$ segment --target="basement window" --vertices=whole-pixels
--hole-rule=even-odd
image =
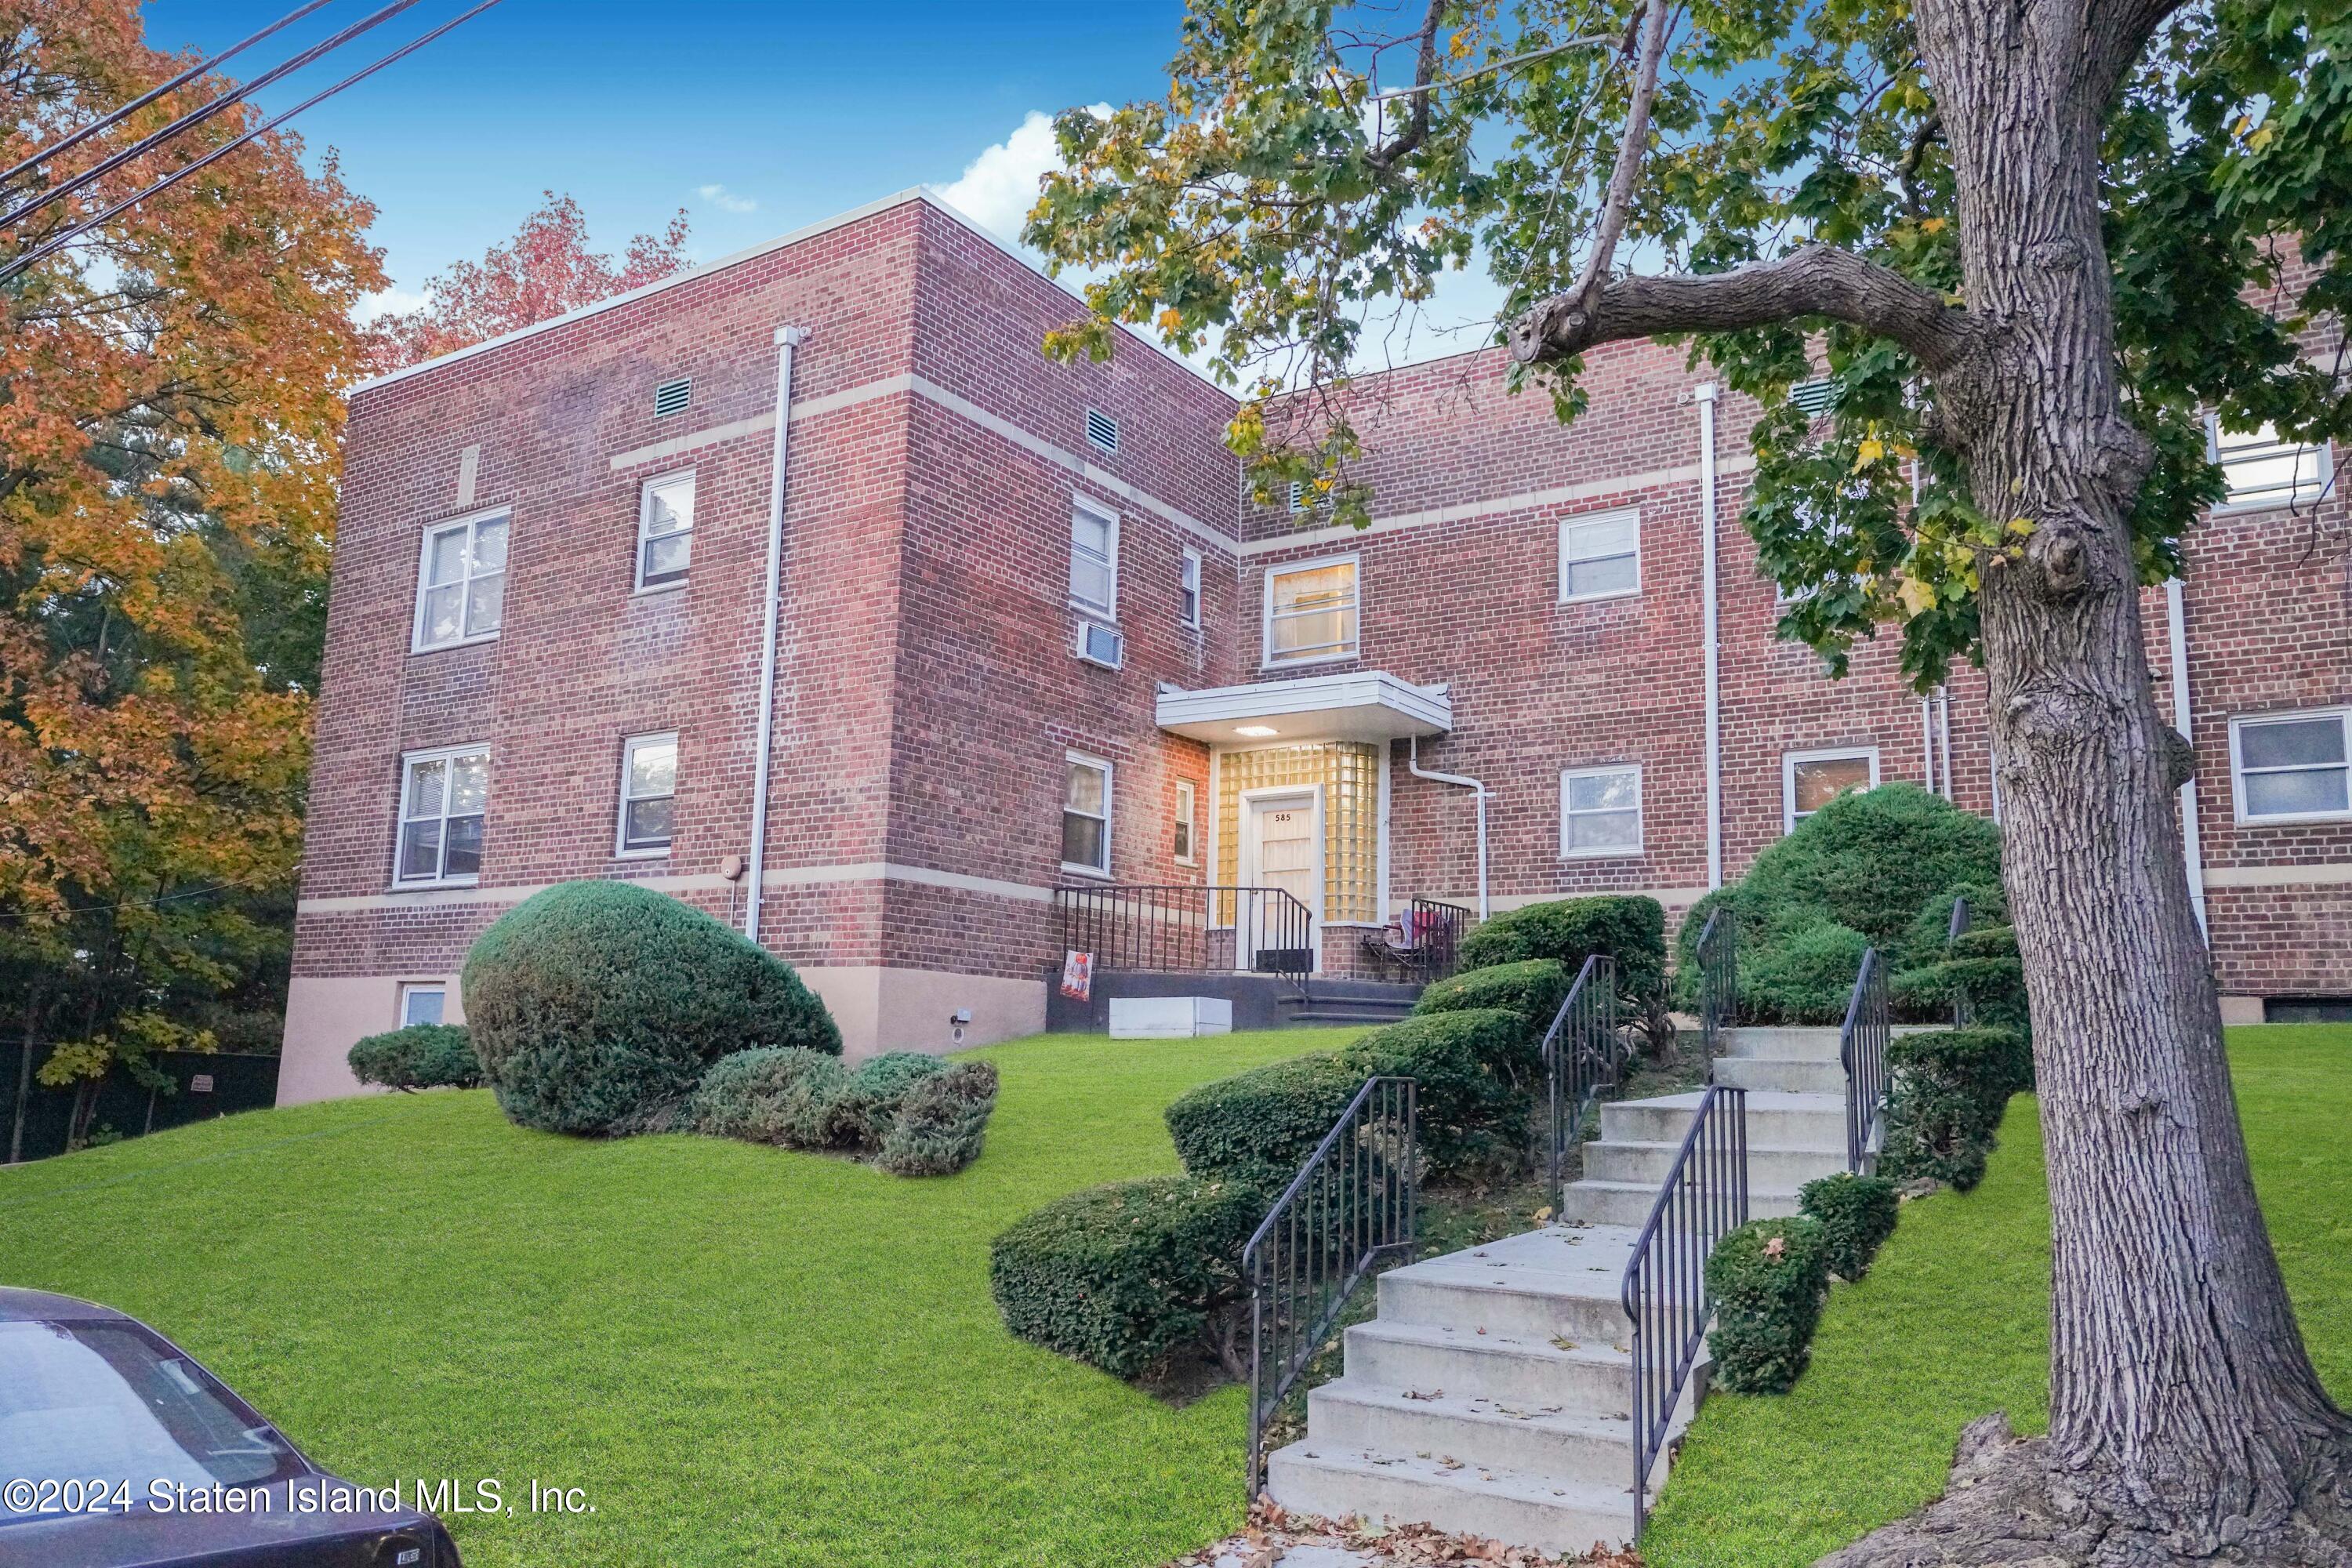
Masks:
[[[399,1025],[403,1027],[428,1025],[439,1025],[445,1022],[446,990],[446,983],[404,983],[400,987]]]

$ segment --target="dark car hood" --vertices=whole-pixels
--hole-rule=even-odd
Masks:
[[[223,1512],[156,1511],[142,1506],[131,1511],[0,1523],[0,1568],[379,1568],[377,1547],[386,1535],[404,1531],[428,1551],[421,1562],[435,1563],[430,1546],[439,1529],[428,1516],[414,1510],[296,1511],[292,1502],[294,1489],[341,1485],[331,1478],[315,1474],[245,1489],[269,1494],[270,1507]],[[386,1556],[380,1568],[393,1568]]]

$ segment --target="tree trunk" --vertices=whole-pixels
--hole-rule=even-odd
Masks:
[[[2122,1565],[2194,1560],[2352,1563],[2352,1426],[2329,1403],[2305,1352],[2254,1193],[2224,1055],[2216,986],[2189,899],[2175,801],[2188,754],[2158,714],[2126,521],[2150,459],[2149,443],[2126,422],[2118,395],[2108,266],[2102,244],[2097,153],[2115,67],[2096,20],[2067,6],[1920,0],[1914,14],[1957,175],[1969,313],[1993,325],[1981,346],[1936,377],[1943,437],[1964,453],[1975,502],[1990,518],[2033,521],[2023,561],[1988,569],[1980,606],[2005,837],[2004,871],[2031,1001],[2053,1227],[2052,1430],[2047,1442],[1964,1450],[1949,1514],[2017,1511],[2018,1497],[1967,1469],[1999,1463],[2033,1471],[2057,1535],[1975,1542],[1947,1529],[1936,1555],[1921,1555],[1920,1526],[1900,1526],[1833,1558],[1838,1563],[2071,1561]]]

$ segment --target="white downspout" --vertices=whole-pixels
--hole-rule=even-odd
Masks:
[[[1923,696],[1921,706],[1924,774],[1926,787],[1930,794],[1937,794],[1933,699]]]
[[[1936,700],[1940,758],[1938,773],[1942,787],[1941,793],[1948,801],[1956,799],[1950,754],[1948,685],[1938,685]]]
[[[2176,575],[2165,583],[2174,727],[2185,740],[2193,740],[2182,581]],[[2193,776],[2179,786],[2179,804],[2184,858],[2191,903],[2201,933],[2209,935],[2199,820],[2196,781]]]
[[[1483,921],[1489,917],[1486,788],[1480,781],[1465,776],[1423,769],[1418,763],[1418,739],[1415,735],[1410,742],[1408,770],[1413,777],[1470,789],[1475,793],[1477,878],[1478,881],[1478,917]]]
[[[776,419],[772,449],[755,763],[744,935],[756,944],[760,940],[772,763],[781,588],[781,563],[785,511],[785,485],[795,350],[806,338],[805,329],[794,326],[777,327],[773,340],[778,348]]]
[[[1708,888],[1713,890],[1723,886],[1723,850],[1719,649],[1717,592],[1717,468],[1715,411],[1718,387],[1711,383],[1696,386],[1692,395],[1698,405],[1700,420],[1701,513],[1705,752]]]

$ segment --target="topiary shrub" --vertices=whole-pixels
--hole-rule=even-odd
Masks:
[[[1988,1026],[1896,1036],[1888,1045],[1887,1058],[1892,1080],[1878,1171],[1895,1180],[1933,1179],[1967,1192],[1981,1180],[1998,1126],[2011,1094],[2032,1086],[2032,1054],[2023,1034],[2014,1029]]]
[[[1998,882],[1968,884],[1946,889],[1924,903],[1892,954],[1900,969],[1916,969],[1948,958],[1949,926],[1955,900],[1965,896],[1970,907],[1971,931],[2009,924],[2005,893]]]
[[[1894,1000],[1912,1016],[1950,1017],[1956,1005],[1963,1007],[1971,1025],[2008,1027],[2021,1032],[2029,1028],[2030,1010],[2013,927],[2006,925],[1973,927],[1957,941],[1948,942],[1933,961],[1897,974],[1892,983]]]
[[[1194,1176],[1228,1178],[1277,1189],[1288,1181],[1344,1110],[1368,1074],[1334,1055],[1315,1054],[1278,1062],[1201,1086],[1176,1099],[1166,1110],[1163,1117],[1184,1168]]]
[[[1743,1017],[1760,1023],[1825,1025],[1843,1023],[1869,941],[1862,932],[1826,919],[1811,924],[1754,953],[1739,965],[1740,1013]]]
[[[1899,1201],[1895,1182],[1882,1176],[1840,1173],[1805,1184],[1799,1193],[1800,1211],[1822,1222],[1828,1268],[1832,1275],[1850,1281],[1862,1279],[1881,1246],[1895,1228],[1899,1219]]]
[[[414,1025],[362,1038],[351,1048],[346,1060],[360,1081],[407,1091],[437,1087],[477,1088],[482,1083],[481,1069],[466,1026],[452,1025]]]
[[[1530,1085],[1541,1072],[1541,1044],[1572,982],[1563,963],[1549,958],[1523,960],[1464,973],[1427,986],[1413,1008],[1413,1016],[1501,1008],[1517,1014],[1526,1023],[1527,1049],[1510,1067],[1514,1082]]]
[[[1410,1077],[1416,1080],[1415,1131],[1422,1158],[1433,1174],[1457,1176],[1494,1170],[1515,1163],[1528,1148],[1532,1098],[1522,1087],[1532,1057],[1521,1016],[1503,1008],[1416,1016],[1368,1033],[1345,1047],[1339,1058],[1358,1084],[1373,1076]]]
[[[829,1014],[792,969],[720,922],[662,893],[625,882],[596,880],[559,884],[523,901],[484,931],[467,954],[463,979],[470,1030],[486,1077],[507,1115],[520,1125],[555,1131],[601,1133],[629,1118],[693,1092],[707,1068],[723,1055],[757,1047],[795,1047],[837,1057],[842,1040]]]
[[[1240,1253],[1264,1215],[1264,1194],[1251,1184],[1185,1176],[1127,1182],[1073,1194],[1026,1215],[998,1237],[992,1247],[991,1290],[1008,1329],[1017,1336],[1122,1377],[1137,1376],[1186,1349],[1206,1350],[1234,1375],[1242,1375],[1234,1348],[1235,1308],[1244,1298]]]
[[[991,1062],[958,1062],[940,1072],[911,1079],[880,1141],[874,1163],[884,1171],[901,1176],[951,1175],[978,1159],[999,1089],[997,1069]]]
[[[1615,958],[1622,1008],[1661,1049],[1673,1038],[1665,980],[1666,952],[1663,907],[1654,899],[1631,895],[1601,895],[1530,905],[1490,918],[1465,937],[1458,951],[1461,968],[1467,972],[1541,958],[1560,962],[1571,984],[1588,957],[1600,952]]]
[[[1805,1366],[1829,1280],[1829,1249],[1822,1222],[1807,1215],[1756,1221],[1731,1230],[1719,1241],[1706,1266],[1706,1280],[1716,1308],[1716,1326],[1707,1338],[1713,1359],[1712,1382],[1736,1393],[1783,1394],[1794,1385]]]

